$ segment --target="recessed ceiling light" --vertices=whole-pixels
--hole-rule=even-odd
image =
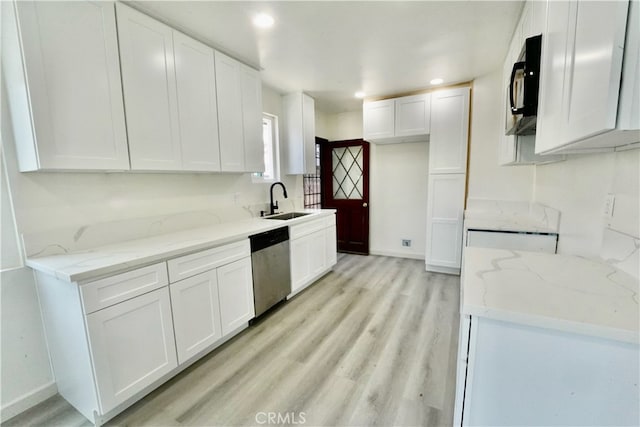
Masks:
[[[359,91],[354,94],[354,96],[357,98],[364,98],[366,96],[365,92],[361,91]]]
[[[441,78],[435,78],[430,81],[430,84],[434,85],[438,85],[443,83],[443,79]]]
[[[270,15],[266,13],[260,13],[256,15],[255,15],[253,19],[253,22],[256,27],[263,28],[269,28],[273,26],[274,24],[274,18]]]

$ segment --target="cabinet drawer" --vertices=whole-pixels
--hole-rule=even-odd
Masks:
[[[168,269],[170,282],[172,283],[218,267],[227,264],[245,257],[250,256],[250,246],[248,238],[244,240],[177,258],[168,261]]]
[[[80,286],[80,291],[85,314],[91,313],[143,294],[167,285],[168,281],[166,265],[164,262],[131,271],[88,283]]]
[[[300,224],[296,225],[290,227],[290,239],[293,240],[312,233],[323,229],[327,227],[325,223],[326,218],[319,218],[314,220]]]

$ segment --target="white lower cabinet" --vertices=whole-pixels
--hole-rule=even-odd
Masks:
[[[171,307],[168,289],[164,287],[101,310],[86,316],[87,329],[100,404],[102,414],[108,412],[177,367],[177,362],[172,320]]]
[[[59,393],[83,415],[96,424],[103,424],[150,391],[162,381],[176,374],[205,353],[220,345],[243,328],[254,315],[253,286],[249,243],[246,239],[221,246],[92,281],[80,283],[65,281],[43,273],[37,272],[38,291],[52,364]]]
[[[183,363],[220,339],[222,335],[217,275],[215,269],[186,279],[170,285],[170,289],[178,359],[179,363]]]
[[[331,268],[337,262],[336,245],[336,235],[335,216],[327,218],[322,218],[299,225],[290,227],[290,233],[292,237],[290,244],[291,282],[292,294],[297,293],[312,283]]]
[[[636,425],[640,414],[640,400],[637,382],[639,371],[639,346],[634,344],[557,330],[531,326],[472,315],[462,317],[460,337],[461,349],[458,356],[458,371],[454,422],[455,426],[499,425]]]
[[[254,317],[255,312],[254,310],[253,289],[251,259],[249,257],[242,259],[218,268],[217,273],[222,329],[223,335],[226,335],[245,324]]]

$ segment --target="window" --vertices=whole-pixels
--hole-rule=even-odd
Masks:
[[[304,205],[305,208],[321,208],[321,184],[320,161],[320,145],[317,141],[321,138],[316,138],[315,152],[316,170],[314,174],[307,174],[303,175]]]
[[[278,127],[278,120],[277,116],[265,113],[263,113],[263,133],[264,155],[264,160],[265,168],[264,172],[254,173],[252,175],[252,180],[257,183],[262,182],[277,182],[280,178]]]

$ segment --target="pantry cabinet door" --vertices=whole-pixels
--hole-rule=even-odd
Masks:
[[[244,153],[245,171],[250,172],[263,172],[265,168],[264,159],[264,152],[262,116],[262,86],[259,71],[253,69],[242,64],[240,72],[241,72],[242,97],[242,109]]]
[[[124,170],[129,168],[127,145],[114,6],[112,2],[79,2],[16,2],[16,9],[22,44],[24,68],[30,101],[34,141],[22,140],[17,142],[36,146],[35,159],[27,170],[44,169]],[[15,133],[19,136],[27,134],[21,129]]]
[[[241,63],[221,53],[216,50],[215,55],[216,79],[216,87],[218,106],[218,115],[220,146],[221,168],[222,172],[241,172],[245,171],[244,156],[244,127],[242,111],[242,96],[240,74]]]
[[[255,313],[254,306],[253,288],[251,259],[248,257],[218,268],[217,273],[222,329],[223,335],[226,335],[240,327],[254,317]]]
[[[216,269],[170,284],[171,300],[175,330],[176,344],[179,364],[183,363],[221,338],[222,334],[217,276]]]
[[[181,161],[177,101],[173,46],[172,29],[165,25],[133,9],[118,2],[116,6],[122,66],[122,75],[131,161],[131,168],[135,170],[181,170]]]
[[[175,66],[182,160],[182,169],[192,171],[220,171],[220,151],[218,131],[218,114],[217,109],[214,53],[213,49],[177,31],[173,31],[173,38],[175,57]]]
[[[429,173],[466,173],[469,118],[469,88],[435,91],[431,95],[432,102],[431,111],[431,129],[429,159]]]
[[[465,194],[465,174],[440,174],[436,175],[429,175],[429,181],[427,214],[426,265],[453,268],[460,268],[461,264],[464,198]]]
[[[101,409],[101,413],[105,414],[168,373],[177,366],[176,352],[169,294],[168,287],[159,289],[93,313],[86,316],[87,327]]]

